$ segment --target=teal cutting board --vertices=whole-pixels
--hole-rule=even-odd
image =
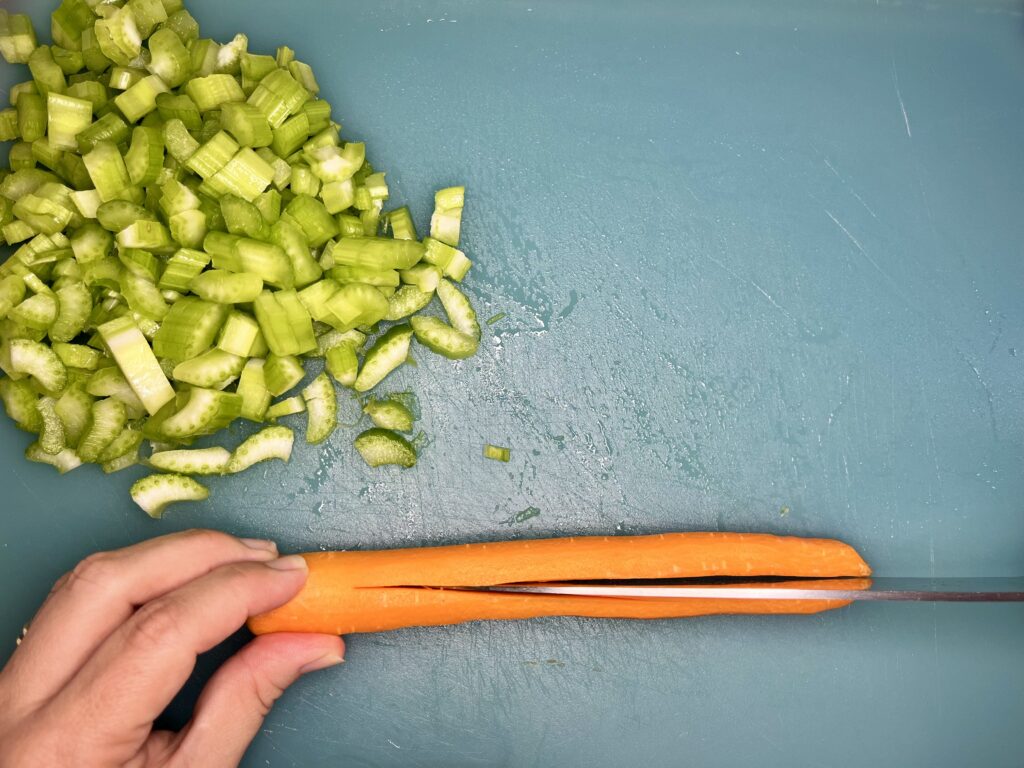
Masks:
[[[422,349],[383,389],[416,391],[429,444],[414,471],[368,470],[350,447],[355,429],[340,429],[325,447],[298,446],[291,462],[211,482],[211,499],[152,522],[131,505],[126,491],[141,469],[106,478],[92,468],[61,478],[20,458],[29,439],[5,422],[0,429],[0,632],[7,649],[54,579],[87,553],[194,525],[276,538],[286,550],[396,546],[552,535],[716,529],[843,537],[886,575],[1024,575],[1024,27],[1018,2],[543,2],[445,1],[357,3],[197,1],[192,8],[206,34],[224,40],[243,30],[258,53],[288,42],[314,69],[346,137],[367,139],[373,165],[387,170],[393,203],[410,205],[421,231],[427,227],[434,189],[456,183],[468,186],[463,245],[476,264],[465,284],[482,317],[507,313],[485,332],[479,356],[454,365]],[[246,760],[248,766],[987,766],[1021,766],[1024,747],[1024,610],[1020,606],[858,605],[824,616],[711,618],[644,623],[559,619],[413,630],[349,638],[347,663],[296,684],[273,710]],[[178,723],[216,659],[205,659],[168,720]],[[482,459],[485,441],[513,447],[508,465]],[[26,79],[6,66],[5,81]]]

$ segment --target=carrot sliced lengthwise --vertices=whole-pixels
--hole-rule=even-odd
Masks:
[[[321,552],[305,554],[311,572],[303,590],[285,605],[249,620],[250,629],[257,634],[282,631],[345,634],[490,619],[520,619],[559,615],[645,619],[721,614],[780,613],[807,614],[844,606],[848,600],[637,599],[477,592],[429,588],[483,586],[533,582],[763,576],[805,578],[866,577],[872,570],[851,546],[837,540],[736,533],[672,533],[631,537],[588,537],[473,544],[413,549],[360,552]]]

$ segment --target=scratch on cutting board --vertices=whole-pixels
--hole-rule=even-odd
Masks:
[[[893,83],[904,121],[908,138],[912,138],[912,133],[908,115],[903,98],[901,93],[895,61],[894,55],[891,59],[892,65],[892,71]]]
[[[829,169],[840,181],[847,189],[850,193],[867,211],[871,216],[877,220],[878,216],[873,210],[854,189],[850,186],[848,182],[837,170],[828,159],[823,157],[822,159],[824,163]]]
[[[912,306],[909,299],[904,293],[895,280],[871,257],[853,234],[827,209],[822,209],[833,222],[846,236],[865,259],[893,288],[897,294],[908,306]]]

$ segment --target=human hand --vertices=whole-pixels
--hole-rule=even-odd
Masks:
[[[248,617],[283,604],[300,590],[308,574],[301,556],[279,557],[273,542],[241,539],[211,531],[194,530],[157,538],[125,549],[93,555],[57,581],[20,644],[0,674],[0,768],[187,766],[191,768],[236,766],[275,700],[301,674],[341,662],[344,646],[339,637],[313,634],[268,634],[254,639],[218,669],[200,696],[189,724],[179,733],[153,730],[153,723],[190,676],[198,654],[212,648],[242,626]]]

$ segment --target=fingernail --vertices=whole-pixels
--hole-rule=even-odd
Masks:
[[[282,571],[299,570],[308,570],[308,566],[304,558],[300,555],[290,555],[272,560],[266,563],[267,567]]]
[[[275,552],[277,551],[277,546],[275,542],[269,540],[253,538],[241,538],[240,540],[246,547],[257,550]]]
[[[345,660],[340,656],[331,652],[307,664],[300,668],[300,674],[304,674],[333,666],[343,662]]]

